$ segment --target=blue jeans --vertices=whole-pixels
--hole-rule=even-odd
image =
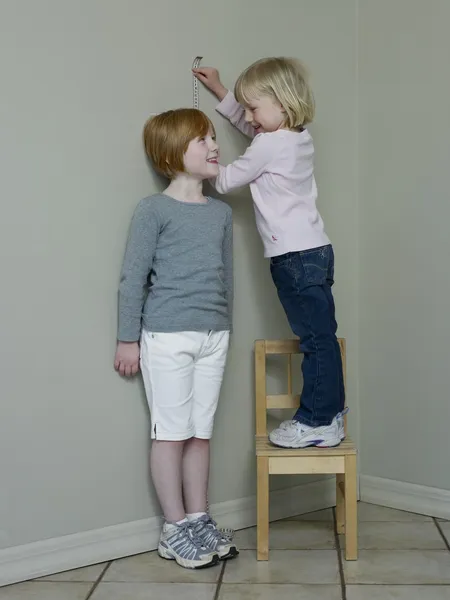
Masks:
[[[302,364],[303,386],[299,408],[294,416],[295,420],[314,427],[329,424],[345,406],[345,396],[341,355],[336,335],[337,327],[332,287],[334,280],[334,253],[331,245],[308,250],[289,253],[271,258],[270,269],[281,302],[293,332],[300,338],[300,349],[304,355]]]

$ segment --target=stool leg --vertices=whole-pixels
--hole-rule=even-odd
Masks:
[[[357,462],[356,455],[349,455],[345,457],[345,514],[346,560],[350,561],[357,560],[358,554],[358,540],[357,499]]]
[[[267,561],[269,553],[269,461],[268,457],[258,457],[257,460],[257,561]]]
[[[337,533],[341,534],[345,533],[345,474],[336,474],[336,517]]]

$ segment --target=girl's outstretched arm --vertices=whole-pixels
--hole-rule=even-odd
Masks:
[[[210,67],[200,67],[192,70],[194,74],[200,82],[216,96],[220,103],[217,108],[218,112],[226,118],[237,128],[243,133],[252,139],[255,135],[254,128],[249,125],[245,120],[245,113],[244,109],[236,100],[234,96],[221,82],[219,72],[216,68]]]
[[[222,194],[226,194],[232,190],[241,187],[250,183],[256,179],[265,171],[268,164],[273,159],[274,149],[270,134],[263,134],[256,137],[244,154],[235,161],[227,166],[219,166],[219,174],[215,180],[210,180],[217,191]]]

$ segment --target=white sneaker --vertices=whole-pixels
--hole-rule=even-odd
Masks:
[[[287,448],[303,448],[311,446],[322,448],[334,447],[339,445],[341,441],[340,437],[339,428],[336,417],[331,424],[326,426],[312,427],[301,423],[297,421],[292,421],[283,422],[281,426],[270,433],[269,438],[274,445]]]
[[[343,411],[338,413],[332,422],[337,424],[339,432],[339,437],[342,442],[346,438],[344,423],[344,416],[348,413],[349,409],[347,406]],[[296,420],[286,420],[279,425],[279,429],[287,429],[291,428],[294,423],[295,425]]]
[[[200,569],[214,566],[219,563],[219,557],[217,552],[213,552],[205,547],[198,535],[197,537],[189,522],[178,524],[164,523],[158,547],[158,553],[163,559],[174,560],[181,566],[190,569]]]

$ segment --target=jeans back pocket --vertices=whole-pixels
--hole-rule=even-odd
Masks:
[[[318,285],[324,285],[331,276],[332,279],[333,263],[333,253],[331,245],[321,247],[299,253],[304,273],[305,279],[309,284]]]

